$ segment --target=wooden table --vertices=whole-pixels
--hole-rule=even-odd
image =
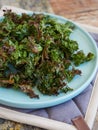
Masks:
[[[56,14],[61,15],[65,17],[73,20],[78,22],[90,25],[97,26],[98,28],[98,0],[49,0],[53,10],[55,13]]]

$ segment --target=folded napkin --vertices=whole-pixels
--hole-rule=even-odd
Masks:
[[[83,92],[71,100],[66,102],[59,105],[53,106],[53,107],[38,109],[22,109],[9,107],[2,105],[0,105],[1,106],[6,107],[12,110],[15,110],[21,112],[35,115],[51,119],[59,121],[64,122],[71,124],[72,122],[71,120],[76,117],[80,115],[81,116],[85,117],[85,115],[87,108],[90,98],[94,82],[94,79]],[[95,39],[97,46],[98,44],[98,34],[90,33],[90,35]],[[19,13],[20,12],[27,12],[21,9],[19,10],[20,9],[14,8],[10,8],[13,10],[16,12],[17,12],[17,9]]]
[[[87,108],[90,98],[93,86],[94,80],[93,80],[85,90],[80,94],[71,100],[68,101],[59,105],[58,105],[51,107],[39,109],[26,109],[14,108],[2,105],[0,105],[1,106],[5,107],[6,108],[10,108],[8,109],[15,110],[21,112],[35,115],[51,119],[67,123],[71,124],[72,123],[71,120],[76,117],[81,115],[82,116],[84,117],[86,112]]]

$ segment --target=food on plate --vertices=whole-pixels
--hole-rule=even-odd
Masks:
[[[70,38],[71,33],[74,31],[74,25],[70,22],[61,23],[55,17],[55,19],[49,15],[45,14],[37,14],[39,13],[27,14],[23,13],[20,15],[15,13],[10,10],[4,10],[4,16],[1,20],[0,25],[0,86],[8,88],[12,88],[17,89],[22,91],[28,95],[32,98],[39,98],[39,95],[35,93],[34,88],[37,88],[42,94],[49,95],[57,95],[60,93],[65,93],[69,91],[70,91],[74,90],[68,86],[68,83],[77,75],[81,75],[81,70],[77,69],[78,68],[76,67],[85,62],[87,62],[93,59],[94,58],[94,54],[90,52],[88,52],[87,56],[79,47],[78,42]]]

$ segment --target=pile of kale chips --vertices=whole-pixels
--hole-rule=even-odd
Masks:
[[[77,41],[71,40],[69,35],[73,32],[72,31],[74,28],[72,24],[68,22],[64,23],[57,22],[57,19],[55,19],[47,15],[41,14],[37,14],[29,15],[24,13],[20,15],[14,13],[10,10],[4,10],[4,18],[1,20],[0,25],[0,86],[2,86],[8,88],[12,87],[13,88],[21,90],[32,98],[38,98],[39,96],[34,92],[33,88],[36,87],[42,94],[51,95],[57,95],[60,93],[65,92],[65,93],[72,90],[69,86],[68,88],[68,82],[69,82],[77,75],[81,75],[81,71],[75,68],[78,66],[82,63],[92,60],[94,57],[94,53],[93,55],[90,51],[86,56],[83,51],[84,50],[79,50],[78,44]]]

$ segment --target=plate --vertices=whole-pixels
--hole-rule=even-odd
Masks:
[[[64,23],[64,22],[68,21],[72,22],[75,26],[75,28],[70,37],[72,39],[77,41],[79,45],[80,50],[81,49],[86,53],[90,52],[94,53],[95,57],[92,61],[88,62],[87,62],[83,64],[78,67],[76,68],[78,68],[82,71],[82,75],[80,76],[76,76],[69,84],[69,86],[73,88],[74,90],[65,94],[63,93],[62,93],[57,96],[47,96],[42,94],[37,90],[35,90],[39,95],[40,98],[38,99],[33,99],[29,98],[26,94],[22,93],[22,92],[11,89],[2,88],[1,86],[0,91],[0,103],[9,106],[19,108],[43,108],[52,106],[60,104],[71,99],[79,94],[85,89],[86,89],[89,84],[94,77],[95,74],[97,70],[98,62],[98,50],[95,42],[89,34],[84,30],[74,23],[74,22],[60,16],[47,13],[43,13],[45,14],[55,18],[60,22]]]

